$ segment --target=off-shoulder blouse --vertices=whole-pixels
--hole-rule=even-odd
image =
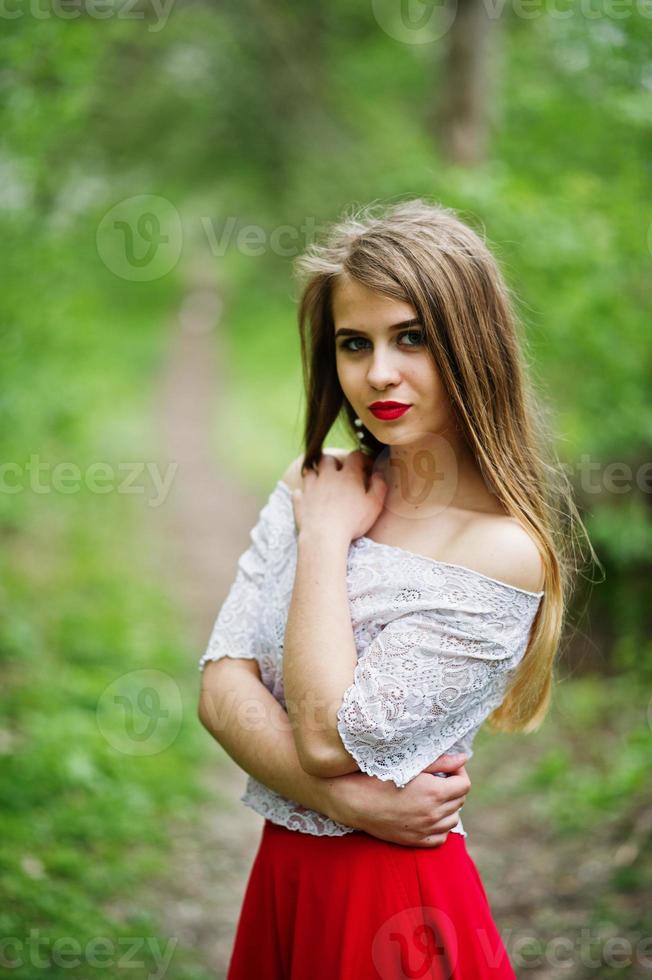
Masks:
[[[530,632],[544,592],[530,592],[466,567],[441,561],[363,536],[352,540],[347,557],[347,588],[357,659],[352,685],[345,691],[337,716],[337,728],[344,745],[361,771],[403,787],[444,752],[466,752],[471,758],[473,739],[485,719],[502,701],[511,678],[528,645]],[[258,660],[262,682],[285,709],[282,656],[285,630],[296,570],[298,536],[289,485],[278,480],[250,533],[250,545],[238,560],[236,576],[216,620],[198,669],[224,656]],[[249,776],[241,801],[272,822],[309,834],[341,836],[354,829],[282,796]],[[451,832],[465,833],[460,819]]]

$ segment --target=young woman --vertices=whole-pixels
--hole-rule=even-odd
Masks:
[[[581,524],[561,467],[555,459],[526,379],[521,344],[507,287],[485,242],[448,208],[415,199],[383,209],[366,208],[334,225],[324,243],[311,246],[297,262],[303,286],[298,315],[308,404],[303,453],[278,481],[262,511],[199,666],[204,674],[199,718],[251,775],[242,800],[267,818],[241,909],[228,980],[399,980],[409,977],[467,980],[515,977],[458,816],[469,782],[461,762],[472,755],[472,740],[484,721],[504,731],[535,731],[546,714],[570,577],[570,530],[559,523],[564,509]],[[269,699],[236,738],[229,727],[226,692],[238,686],[226,661],[250,665],[249,684],[262,682]],[[284,745],[274,762],[252,759],[241,746],[249,739],[263,754],[261,734],[276,726]],[[359,442],[359,450],[324,452],[323,442],[340,415]],[[383,813],[372,833],[349,799],[371,801],[370,784]],[[324,785],[345,787],[339,806]]]

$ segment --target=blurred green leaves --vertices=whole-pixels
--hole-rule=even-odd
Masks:
[[[221,340],[230,371],[215,428],[215,456],[263,488],[271,484],[300,449],[302,396],[291,255],[267,245],[259,255],[238,247],[237,235],[219,255],[205,227],[257,226],[269,244],[274,228],[330,221],[350,204],[424,194],[451,206],[488,237],[516,298],[536,387],[552,405],[560,456],[569,468],[590,534],[608,577],[591,591],[590,614],[577,628],[588,647],[579,663],[590,678],[568,682],[567,713],[581,728],[548,731],[544,754],[517,782],[557,829],[579,834],[602,820],[628,828],[639,808],[649,757],[650,724],[636,697],[652,680],[649,598],[652,550],[649,489],[615,493],[604,477],[610,462],[638,470],[652,458],[651,370],[652,226],[649,20],[632,7],[617,19],[573,1],[526,19],[505,5],[495,57],[497,84],[489,158],[470,170],[448,165],[440,152],[433,109],[442,90],[445,40],[429,45],[402,44],[383,31],[370,4],[225,2],[178,1],[160,26],[142,0],[143,19],[100,18],[29,15],[4,20],[0,46],[0,226],[4,244],[0,318],[1,461],[23,469],[35,453],[49,464],[132,458],[144,445],[152,390],[170,324],[197,253],[211,266],[225,302]],[[98,732],[94,713],[99,695],[115,675],[137,666],[188,671],[170,612],[140,563],[144,532],[131,508],[114,494],[41,494],[0,492],[2,729],[0,747],[8,762],[0,787],[3,806],[1,859],[11,903],[1,916],[6,936],[24,924],[57,921],[60,929],[92,934],[108,927],[99,904],[106,893],[125,891],[156,866],[159,820],[193,799],[194,735],[185,726],[172,749],[145,759],[116,754]],[[109,209],[136,195],[160,195],[182,216],[183,248],[180,266],[148,282],[131,281],[107,267],[97,249],[97,229]],[[596,731],[603,733],[608,768],[591,754]],[[583,480],[583,456],[599,466],[589,487]],[[632,885],[633,870],[622,867],[621,886]],[[613,745],[604,718],[616,725],[622,721]],[[183,964],[174,977],[201,976]]]

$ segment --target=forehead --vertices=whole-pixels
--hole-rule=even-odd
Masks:
[[[331,294],[331,304],[335,328],[345,327],[368,331],[385,328],[403,319],[409,319],[416,316],[416,311],[412,305],[370,289],[366,286],[352,279],[339,277],[334,283]]]

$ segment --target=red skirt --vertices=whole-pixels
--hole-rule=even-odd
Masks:
[[[387,842],[358,831],[339,837],[317,836],[289,829],[265,820],[260,843],[248,880],[226,980],[405,980],[422,977],[431,980],[516,980],[477,869],[466,848],[465,836],[450,831],[445,843],[437,848],[414,848]]]

